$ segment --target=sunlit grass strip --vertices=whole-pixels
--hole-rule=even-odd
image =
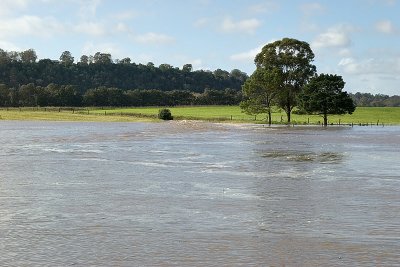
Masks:
[[[5,120],[37,120],[60,121],[95,121],[118,122],[158,121],[157,116],[160,107],[122,108],[68,108],[50,107],[42,108],[0,108],[0,119]],[[200,120],[224,122],[265,123],[266,114],[252,115],[248,115],[242,112],[238,106],[186,106],[184,107],[169,107],[174,119],[181,119]],[[360,107],[351,115],[344,115],[340,116],[336,115],[328,116],[329,124],[357,124],[400,125],[400,107]],[[304,115],[292,114],[292,123],[299,124],[319,124],[323,121],[321,116],[315,115]],[[280,124],[286,124],[286,113],[277,109],[272,114],[273,123]]]
[[[154,118],[134,116],[135,115],[127,116],[121,116],[117,115],[109,116],[105,116],[101,114],[92,113],[86,109],[73,109],[46,108],[46,112],[44,108],[37,109],[35,108],[7,108],[0,109],[0,120],[10,120],[33,121],[37,120],[40,121],[61,121],[104,122],[129,122],[152,121],[158,121]]]
[[[252,115],[248,115],[242,112],[238,106],[187,106],[183,107],[169,107],[175,119],[191,119],[198,120],[221,121],[258,122],[256,123],[265,122],[266,114]],[[359,107],[352,115],[332,115],[328,117],[329,124],[396,124],[400,124],[400,107]],[[93,110],[92,113],[123,114],[140,114],[144,116],[158,114],[159,107],[142,107],[140,108],[130,108]],[[292,123],[299,124],[320,124],[323,120],[321,116],[317,115],[304,115],[292,114]],[[286,113],[277,109],[272,114],[272,121],[275,123],[286,123]]]

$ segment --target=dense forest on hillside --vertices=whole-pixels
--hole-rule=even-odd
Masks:
[[[111,54],[97,52],[94,56],[82,55],[80,59],[76,64],[70,52],[66,51],[62,53],[59,60],[42,59],[37,62],[37,57],[36,52],[32,49],[21,52],[7,52],[0,49],[0,82],[9,87],[16,87],[20,85],[32,83],[38,86],[45,87],[52,83],[62,85],[73,85],[79,92],[83,93],[92,88],[96,88],[101,86],[118,88],[123,90],[140,89],[155,89],[163,91],[178,90],[187,90],[193,92],[200,93],[207,89],[224,90],[228,88],[236,90],[241,90],[241,86],[247,78],[247,74],[237,69],[235,69],[229,72],[224,70],[218,69],[214,71],[209,71],[199,70],[193,71],[191,64],[186,64],[180,69],[167,64],[162,64],[157,67],[150,62],[145,65],[141,64],[132,63],[130,58],[126,58],[119,60],[113,60]]]
[[[350,94],[354,102],[357,106],[364,107],[400,107],[400,96],[396,95],[392,96],[382,94],[378,94],[374,95],[369,93],[359,93],[359,92],[355,94]]]
[[[191,64],[186,64],[180,69],[167,64],[162,64],[157,67],[150,62],[145,65],[132,63],[130,57],[119,60],[113,60],[111,54],[97,52],[94,56],[82,55],[77,63],[69,51],[63,52],[58,60],[44,59],[38,60],[36,53],[33,49],[20,52],[8,52],[0,49],[0,106],[80,106],[84,105],[97,106],[123,106],[174,105],[229,105],[238,104],[241,100],[241,86],[248,77],[246,73],[236,69],[229,72],[224,70],[218,69],[214,71],[194,70]]]
[[[194,71],[191,64],[186,64],[180,68],[174,67],[168,64],[162,64],[158,67],[150,62],[144,65],[131,62],[130,57],[119,60],[113,60],[111,54],[98,52],[94,55],[82,55],[77,62],[69,51],[64,51],[58,60],[44,59],[38,60],[36,53],[33,49],[20,52],[13,51],[9,52],[0,49],[0,106],[6,107],[31,106],[163,106],[186,105],[238,105],[242,99],[241,87],[249,76],[236,68],[230,72],[219,69],[214,71],[200,70]],[[373,95],[364,93],[357,93],[351,95],[357,106],[400,106],[400,96]]]

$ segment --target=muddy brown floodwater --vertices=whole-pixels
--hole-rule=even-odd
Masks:
[[[0,121],[0,266],[350,266],[399,266],[400,259],[400,127],[265,127],[258,125],[229,125],[185,121],[160,123],[104,123],[14,122]]]

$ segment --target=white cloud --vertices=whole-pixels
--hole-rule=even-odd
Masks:
[[[211,22],[211,19],[209,18],[202,18],[198,19],[197,21],[195,21],[194,25],[197,27],[203,27],[207,25]]]
[[[384,21],[380,21],[375,24],[375,29],[380,32],[383,33],[388,34],[392,34],[396,32],[396,28],[395,27],[392,23],[391,21],[387,20],[382,20]]]
[[[197,1],[199,5],[206,6],[210,5],[211,1],[212,0],[197,0],[196,3]]]
[[[194,70],[198,70],[205,69],[208,68],[203,65],[203,61],[200,59],[194,59],[191,63],[193,67]]]
[[[362,73],[362,72],[359,67],[360,64],[353,58],[349,57],[350,58],[342,58],[339,63],[338,65],[347,73],[350,74],[358,74]]]
[[[325,8],[322,4],[315,2],[313,3],[306,3],[301,5],[300,8],[300,9],[304,15],[309,16],[313,15],[317,15],[321,14],[325,12]]]
[[[143,62],[141,63],[147,64],[149,62],[153,62],[154,64],[153,60],[154,62],[154,56],[149,54],[142,53],[138,55],[137,54],[134,58],[139,62]]]
[[[139,15],[135,12],[131,10],[127,10],[129,11],[125,11],[111,15],[111,18],[119,20],[130,20],[138,16]]]
[[[75,32],[93,36],[101,36],[105,34],[106,32],[105,27],[101,24],[93,22],[83,22],[74,26],[74,30]]]
[[[350,57],[341,59],[338,65],[344,72],[348,74],[359,75],[388,75],[396,78],[398,73],[400,70],[400,58],[394,58],[386,59],[382,58],[380,59],[374,58],[370,58],[359,60],[353,57]]]
[[[235,61],[245,62],[249,62],[254,61],[256,55],[262,51],[263,45],[245,52],[240,53],[236,54],[230,56],[230,60]]]
[[[0,20],[0,38],[18,36],[23,36],[30,35],[28,36],[46,37],[50,37],[65,30],[64,26],[58,22],[55,18],[51,17],[25,16],[16,18]]]
[[[175,40],[174,38],[165,34],[151,32],[145,34],[136,36],[135,39],[137,42],[145,44],[168,44],[174,42]]]
[[[372,58],[374,57],[364,58],[346,57],[341,59],[338,65],[339,69],[336,71],[343,76],[346,82],[346,87],[354,92],[361,91],[365,91],[371,93],[381,93],[383,92],[390,95],[399,94],[398,89],[399,80],[398,74],[400,71],[400,57],[390,58]]]
[[[397,4],[397,0],[387,0],[385,1],[387,5],[391,6],[395,6]]]
[[[96,15],[98,6],[101,4],[101,0],[87,0],[83,1],[79,0],[80,1],[75,0],[79,5],[79,9],[78,13],[81,18],[86,19],[90,19],[95,17]]]
[[[130,32],[130,30],[129,26],[124,23],[121,22],[117,24],[115,28],[118,32]]]
[[[220,29],[224,32],[230,33],[235,32],[243,32],[249,34],[254,34],[257,28],[261,26],[261,22],[257,19],[253,18],[254,19],[247,19],[234,22],[231,18],[228,17],[223,20]]]
[[[22,49],[16,45],[10,42],[6,41],[4,41],[0,40],[0,48],[6,51],[20,51],[24,50]]]
[[[182,66],[185,64],[192,64],[193,70],[206,69],[204,68],[208,68],[203,65],[203,63],[202,59],[198,58],[192,58],[182,54],[177,54],[172,56],[172,62],[176,62],[178,65]]]
[[[339,56],[346,57],[350,57],[352,55],[351,50],[347,48],[342,48],[344,49],[340,49],[340,51],[338,53]]]
[[[3,15],[7,15],[11,13],[15,10],[19,10],[27,8],[28,4],[29,4],[29,0],[2,0],[1,2],[0,15],[5,16]]]
[[[396,5],[398,0],[369,0],[369,4],[373,4],[382,5],[382,4],[388,6],[390,6],[391,7]]]
[[[235,21],[231,17],[226,17],[222,21],[218,18],[211,18],[205,17],[199,19],[195,21],[194,26],[197,27],[202,27],[218,25],[215,27],[220,31],[227,33],[239,33],[254,34],[261,25],[261,21],[255,18],[246,19]]]
[[[351,29],[347,27],[343,26],[338,26],[340,27],[334,27],[329,29],[325,32],[318,35],[314,41],[312,43],[312,47],[317,49],[322,48],[328,48],[333,47],[342,48],[347,47],[351,44],[351,40],[349,36],[349,32]]]
[[[272,1],[264,1],[264,2],[250,6],[248,9],[250,13],[255,14],[264,13],[268,13],[276,11],[279,7],[279,6],[276,2]]]
[[[117,44],[113,43],[98,43],[94,44],[93,42],[89,42],[85,43],[82,49],[82,55],[93,55],[98,52],[105,53],[109,53],[111,54],[113,58],[121,58],[127,56],[122,54]]]

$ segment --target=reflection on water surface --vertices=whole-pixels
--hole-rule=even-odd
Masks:
[[[1,122],[0,123],[0,266],[358,266],[393,266],[399,263],[400,237],[400,165],[400,127],[334,127],[326,129],[314,127],[266,127],[255,125],[225,125],[185,121],[152,124],[140,123],[67,123],[45,122]]]

